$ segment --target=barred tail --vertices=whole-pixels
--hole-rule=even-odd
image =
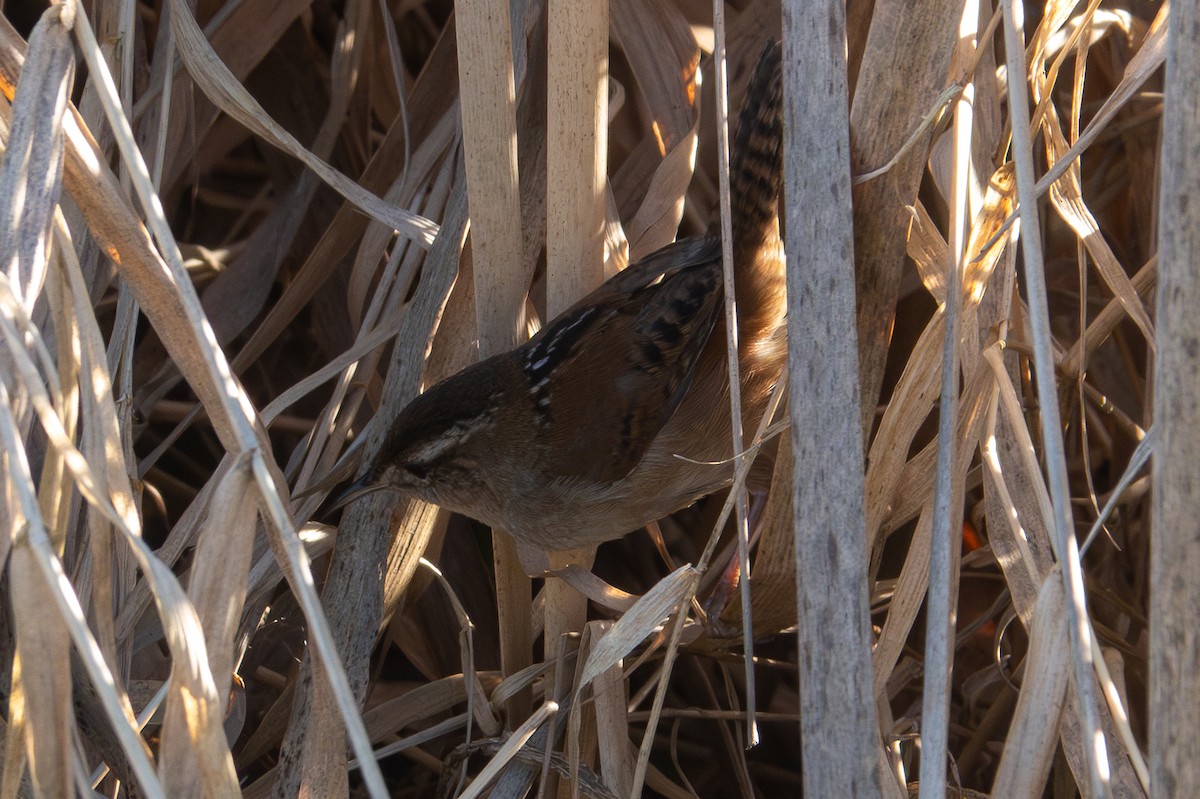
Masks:
[[[747,246],[753,247],[774,230],[783,175],[782,152],[782,90],[781,69],[782,47],[770,40],[760,55],[743,101],[731,154],[730,177],[731,221],[736,246],[740,249]]]

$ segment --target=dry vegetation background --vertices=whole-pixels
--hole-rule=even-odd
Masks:
[[[512,48],[501,34],[503,4],[418,0],[96,1],[81,8],[10,1],[0,22],[0,122],[6,154],[0,172],[0,463],[3,475],[0,594],[0,797],[297,795],[476,796],[552,795],[701,797],[798,795],[802,787],[790,434],[782,435],[773,490],[753,540],[753,692],[747,680],[738,600],[714,594],[737,548],[725,538],[702,575],[681,567],[700,558],[725,501],[718,496],[599,550],[591,576],[524,580],[507,550],[471,521],[386,498],[332,516],[318,509],[329,487],[352,474],[376,427],[424,385],[511,341],[528,298],[536,317],[571,289],[546,274],[547,217],[597,174],[588,154],[605,143],[559,132],[545,101],[560,80],[608,53],[607,190],[600,208],[608,269],[708,227],[719,206],[711,6],[694,0],[612,0],[597,51],[584,23],[604,4],[574,4],[566,47],[542,0],[512,0]],[[862,540],[873,641],[868,709],[879,731],[860,770],[896,798],[921,785],[922,796],[1143,796],[1150,781],[1150,427],[1166,5],[1140,0],[1031,4],[1018,31],[995,6],[967,4],[967,35],[958,48],[964,4],[850,0],[846,18],[859,339],[867,454],[859,515],[841,520],[851,541]],[[778,2],[743,0],[725,6],[732,109],[764,41],[782,33]],[[946,321],[954,319],[952,380],[939,401]],[[1035,348],[1052,353],[1054,390],[1037,389]],[[747,750],[746,694],[755,696],[760,744]],[[793,246],[791,269],[841,263]],[[1020,177],[1044,178],[1014,224]],[[822,718],[805,718],[805,754],[817,757]],[[590,598],[582,640],[559,638],[583,620],[576,587]],[[502,90],[510,54],[516,101],[505,118]],[[957,622],[926,622],[925,597],[932,608],[957,608]],[[1021,267],[1040,258],[1045,285],[1030,287]],[[861,441],[822,440],[823,448],[858,454]],[[1016,132],[1007,89],[1022,85]],[[802,629],[800,648],[812,647],[825,630]],[[789,53],[829,49],[793,39]],[[835,139],[847,121],[820,117]]]

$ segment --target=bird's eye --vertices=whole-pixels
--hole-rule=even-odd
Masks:
[[[406,471],[414,478],[418,480],[423,481],[428,478],[428,471],[427,467],[421,464],[413,463],[405,466]]]

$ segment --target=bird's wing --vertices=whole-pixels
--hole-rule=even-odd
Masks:
[[[699,358],[712,333],[721,308],[722,290],[719,246],[709,239],[688,239],[662,249],[614,277],[549,326],[541,337],[530,342],[526,364],[536,410],[547,425],[552,418],[554,445],[547,449],[554,455],[537,467],[550,477],[609,483],[627,476],[638,463],[688,391]],[[550,369],[555,371],[553,382],[544,378]]]

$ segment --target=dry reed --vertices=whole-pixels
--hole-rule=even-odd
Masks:
[[[480,796],[865,796],[1124,797],[1200,792],[1195,705],[1194,451],[1197,365],[1194,302],[1194,56],[1170,29],[1196,9],[1128,0],[1074,4],[748,0],[729,5],[715,34],[712,6],[699,0],[458,0],[125,2],[98,0],[90,6],[9,2],[0,21],[0,458],[5,496],[0,504],[0,796]],[[724,42],[732,110],[764,41],[784,34],[791,362],[777,422],[744,432],[748,443],[775,436],[772,487],[752,528],[750,608],[718,579],[738,557],[732,500],[720,494],[600,550],[542,557],[436,508],[378,493],[329,519],[322,499],[380,446],[385,422],[424,386],[510,344],[611,272],[683,235],[704,233],[721,212],[713,48]],[[1153,294],[1161,266],[1166,291],[1156,319]],[[1155,450],[1156,503],[1144,465]],[[1151,569],[1150,519],[1160,537]]]

